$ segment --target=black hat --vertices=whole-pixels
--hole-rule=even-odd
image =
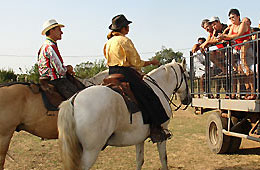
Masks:
[[[109,27],[109,29],[114,30],[118,30],[125,26],[130,25],[128,24],[132,23],[132,21],[128,21],[124,15],[122,14],[120,15],[115,16],[112,20],[112,23]]]

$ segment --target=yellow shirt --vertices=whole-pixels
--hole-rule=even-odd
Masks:
[[[104,54],[107,60],[107,65],[110,66],[115,66],[115,65],[119,66],[132,67],[138,70],[140,70],[142,66],[143,67],[145,62],[144,61],[140,59],[140,57],[131,40],[125,36],[121,34],[120,35],[114,36],[108,40],[104,47]]]

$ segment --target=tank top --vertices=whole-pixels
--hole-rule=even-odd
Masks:
[[[226,47],[226,43],[221,43],[223,44],[218,44],[216,45],[218,49]]]
[[[236,44],[239,44],[244,42],[244,40],[249,40],[250,38],[250,36],[245,36],[247,37],[240,38],[235,40]],[[250,29],[249,29],[244,33],[242,33],[244,34],[240,36],[243,36],[249,34],[250,34]],[[236,46],[235,48],[236,50],[240,50],[241,48],[241,46]],[[232,30],[231,34],[234,35],[239,34],[235,32],[234,33],[233,29]]]

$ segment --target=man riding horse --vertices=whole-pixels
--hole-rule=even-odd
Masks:
[[[127,20],[124,15],[117,15],[112,19],[112,23],[109,27],[110,30],[113,30],[107,35],[108,40],[104,47],[104,54],[107,60],[107,63],[109,67],[109,74],[113,74],[117,73],[125,75],[124,81],[129,82],[130,87],[133,92],[143,116],[143,120],[145,124],[150,124],[150,137],[153,143],[161,142],[171,137],[170,133],[166,130],[162,129],[161,125],[169,119],[158,97],[148,85],[144,81],[141,74],[138,71],[143,67],[150,65],[157,65],[159,64],[158,60],[154,59],[151,61],[145,61],[141,60],[139,55],[134,46],[131,40],[125,36],[129,31],[129,24],[133,22]]]
[[[43,25],[43,29],[42,34],[46,36],[46,40],[41,47],[38,54],[38,62],[40,78],[40,84],[46,87],[46,84],[50,84],[54,86],[62,97],[65,99],[67,99],[77,92],[85,88],[86,87],[72,76],[75,74],[71,65],[64,66],[63,60],[58,49],[57,41],[62,39],[62,33],[61,29],[65,25],[58,24],[56,20],[51,19],[46,21]]]

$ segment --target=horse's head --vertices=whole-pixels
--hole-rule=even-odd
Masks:
[[[181,62],[183,63],[177,63],[174,61],[173,61],[166,67],[171,67],[174,73],[172,74],[175,74],[176,86],[174,90],[174,92],[178,95],[180,99],[182,104],[187,105],[189,105],[190,104],[192,99],[188,85],[188,79],[187,81],[188,74],[186,70],[186,61],[185,59]]]

